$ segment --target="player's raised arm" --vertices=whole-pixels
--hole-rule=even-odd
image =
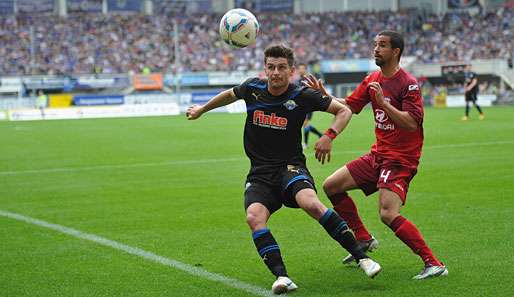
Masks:
[[[326,111],[335,115],[334,119],[330,128],[327,129],[322,137],[316,142],[315,147],[315,156],[318,161],[324,164],[325,160],[329,163],[331,157],[332,141],[345,129],[352,117],[352,112],[350,108],[338,101],[332,100],[329,106]]]
[[[375,93],[376,102],[378,106],[384,109],[384,110],[391,119],[393,121],[400,127],[408,131],[415,131],[419,127],[419,123],[412,116],[408,111],[402,111],[397,109],[390,103],[385,100],[383,92],[381,87],[378,82],[370,82],[369,86]],[[419,94],[419,86],[417,92]]]
[[[323,95],[328,96],[334,100],[346,105],[346,100],[343,98],[338,98],[329,94],[325,88],[322,80],[315,77],[311,74],[305,76],[303,81],[301,82],[306,86],[315,89],[321,92]]]
[[[188,120],[194,120],[198,118],[203,114],[213,109],[227,105],[234,102],[238,99],[235,94],[232,88],[221,92],[215,96],[204,105],[193,105],[188,108],[186,112],[186,117],[187,115]]]

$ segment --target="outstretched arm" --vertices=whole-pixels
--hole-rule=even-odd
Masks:
[[[333,99],[326,111],[335,115],[334,119],[331,126],[320,139],[316,142],[315,147],[315,156],[318,161],[324,164],[325,160],[329,162],[331,158],[332,142],[336,137],[339,134],[345,129],[352,117],[352,112],[349,107]]]
[[[232,88],[221,92],[215,96],[204,105],[193,105],[188,108],[186,112],[186,117],[187,115],[188,120],[194,120],[198,118],[203,114],[213,109],[227,105],[234,102],[238,99],[234,93]]]

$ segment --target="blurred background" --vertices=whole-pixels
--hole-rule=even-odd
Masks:
[[[402,32],[407,44],[402,57],[402,66],[415,75],[422,85],[425,104],[441,108],[464,105],[464,65],[471,64],[479,79],[479,105],[484,106],[514,104],[514,71],[513,66],[514,44],[514,1],[482,0],[393,0],[375,1],[325,0],[319,1],[297,0],[193,0],[189,1],[169,0],[0,0],[0,120],[12,120],[178,114],[192,103],[203,103],[222,89],[236,85],[251,76],[263,76],[263,48],[272,43],[283,43],[294,48],[297,61],[309,65],[309,71],[324,79],[334,95],[347,96],[366,74],[376,69],[371,51],[374,36],[384,29]],[[218,32],[219,20],[226,11],[235,7],[251,10],[260,22],[261,30],[255,45],[242,49],[231,49],[220,40]],[[244,103],[237,103],[219,111],[244,112]]]

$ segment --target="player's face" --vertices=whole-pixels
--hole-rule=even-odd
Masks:
[[[390,63],[393,61],[397,61],[390,43],[390,37],[388,36],[379,35],[375,37],[374,44],[374,52],[375,62],[377,66],[381,67]]]
[[[289,66],[286,58],[281,58],[269,57],[266,59],[265,72],[268,78],[268,82],[271,87],[276,89],[285,87],[288,85],[291,78],[294,72],[294,67]]]

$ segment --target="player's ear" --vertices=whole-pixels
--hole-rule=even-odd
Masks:
[[[394,48],[393,50],[393,54],[397,59],[398,60],[399,60],[400,50],[400,48]]]

